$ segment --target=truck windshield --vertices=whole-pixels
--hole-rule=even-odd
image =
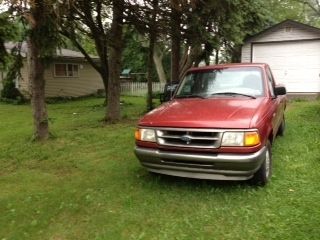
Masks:
[[[257,67],[235,67],[231,68],[226,68],[209,70],[189,73],[184,79],[181,84],[177,91],[176,98],[189,98],[193,96],[196,97],[211,97],[220,96],[227,95],[225,96],[244,97],[250,97],[255,98],[263,95],[264,92],[261,69]]]

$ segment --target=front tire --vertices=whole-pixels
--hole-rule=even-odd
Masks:
[[[272,160],[271,145],[269,141],[268,141],[266,145],[266,150],[263,163],[259,169],[254,175],[251,180],[251,181],[254,185],[261,186],[265,186],[268,182],[272,175]]]

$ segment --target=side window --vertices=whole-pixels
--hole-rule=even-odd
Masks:
[[[270,93],[272,97],[275,97],[274,89],[275,87],[275,83],[269,67],[267,69],[268,85]]]
[[[194,75],[192,74],[188,75],[187,75],[185,80],[183,81],[185,81],[183,87],[181,88],[180,89],[178,93],[179,94],[183,95],[187,95],[192,94],[192,90],[194,87],[195,82],[194,77]]]

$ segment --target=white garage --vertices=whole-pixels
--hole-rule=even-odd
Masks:
[[[316,28],[290,20],[286,20],[248,39],[242,47],[242,62],[251,62],[268,63],[272,70],[277,83],[285,84],[285,85],[289,94],[319,95],[320,91],[320,29]]]

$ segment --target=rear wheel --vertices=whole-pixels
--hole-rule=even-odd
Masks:
[[[272,160],[271,145],[269,141],[268,141],[266,145],[266,149],[263,163],[260,168],[254,175],[251,180],[251,182],[255,185],[262,186],[266,185],[270,178],[271,178],[272,172]]]

